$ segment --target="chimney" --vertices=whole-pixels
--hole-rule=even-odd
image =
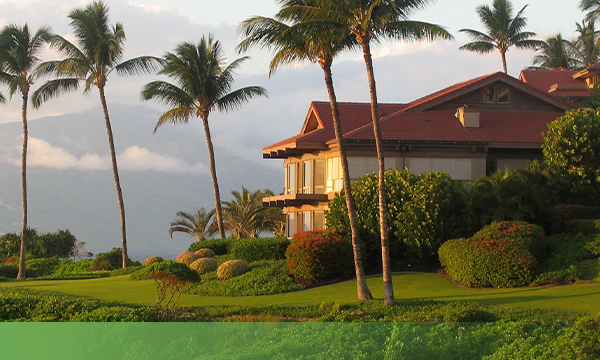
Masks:
[[[478,109],[471,108],[466,105],[465,106],[458,108],[455,115],[460,121],[464,128],[480,128],[479,113]]]

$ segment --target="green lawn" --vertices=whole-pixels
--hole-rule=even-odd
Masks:
[[[552,287],[501,289],[469,289],[456,286],[445,277],[433,274],[411,273],[394,274],[393,280],[396,299],[400,301],[404,299],[425,299],[441,301],[456,301],[477,302],[490,305],[510,305],[567,310],[595,314],[600,312],[600,284],[596,283]],[[1,283],[0,286],[21,286],[34,289],[52,291],[120,302],[153,304],[155,300],[155,285],[153,281],[130,281],[127,276],[80,280],[35,280],[20,282],[13,280]],[[251,305],[272,304],[295,304],[299,305],[316,304],[324,302],[351,302],[356,300],[356,284],[353,280],[341,283],[290,293],[263,296],[243,297],[213,297],[189,295],[183,295],[179,304],[185,306]],[[368,279],[369,286],[375,298],[383,299],[383,289],[381,277],[375,276]]]

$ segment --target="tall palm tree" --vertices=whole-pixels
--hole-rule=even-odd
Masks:
[[[574,56],[574,52],[572,43],[562,37],[560,33],[557,35],[547,38],[541,47],[536,50],[540,53],[533,58],[533,65],[528,69],[541,70],[552,70],[561,67],[571,70],[576,69],[578,61]]]
[[[240,27],[240,32],[246,37],[238,46],[238,50],[245,51],[253,46],[260,45],[274,50],[275,54],[270,66],[272,73],[282,64],[306,60],[318,63],[324,72],[325,82],[329,96],[335,135],[340,154],[342,169],[343,184],[349,217],[357,283],[358,301],[373,299],[367,284],[362,259],[356,211],[352,193],[346,151],[342,131],[338,105],[334,87],[331,68],[333,60],[337,54],[346,49],[352,48],[356,44],[352,35],[330,27],[324,29],[322,25],[311,30],[310,22],[305,23],[300,19],[293,20],[290,25],[278,20],[276,18],[254,17],[243,22]]]
[[[174,232],[183,232],[200,241],[206,240],[215,234],[218,230],[215,225],[214,218],[215,210],[206,211],[204,208],[196,209],[196,213],[192,214],[184,212],[178,212],[176,220],[170,223],[169,234],[172,238]]]
[[[506,56],[506,52],[513,46],[520,49],[535,49],[543,45],[542,41],[530,39],[536,35],[534,32],[523,31],[526,25],[527,20],[523,15],[526,5],[513,17],[513,6],[510,0],[493,0],[492,9],[487,5],[482,5],[476,8],[476,11],[479,16],[481,21],[486,29],[487,33],[471,29],[463,29],[459,30],[471,37],[474,41],[466,44],[460,47],[461,50],[473,51],[482,54],[491,52],[496,49],[500,52],[504,72],[507,73]]]
[[[579,8],[583,11],[587,11],[586,19],[590,20],[592,19],[596,19],[600,17],[600,0],[580,0]]]
[[[173,84],[163,81],[155,81],[147,84],[142,91],[141,96],[144,101],[155,99],[172,108],[161,115],[155,129],[168,122],[175,123],[187,123],[191,117],[200,117],[203,123],[208,151],[215,200],[216,218],[221,238],[225,238],[225,233],[212,139],[209,127],[209,115],[213,110],[230,111],[239,108],[251,99],[257,96],[266,96],[266,90],[258,86],[249,86],[230,92],[234,79],[235,71],[248,57],[239,58],[225,67],[224,63],[225,59],[221,44],[210,35],[207,40],[204,36],[197,45],[189,42],[180,43],[176,48],[174,53],[167,53],[164,58],[165,63],[159,74],[165,75],[173,79],[177,84]]]
[[[21,181],[22,201],[22,222],[19,267],[17,279],[25,279],[26,234],[28,217],[27,206],[27,193],[26,168],[28,137],[27,113],[30,90],[36,78],[35,71],[41,60],[39,56],[45,43],[52,37],[49,26],[43,26],[37,30],[35,34],[31,35],[27,24],[22,26],[12,25],[5,26],[0,33],[0,64],[0,81],[6,83],[9,87],[9,92],[11,97],[18,92],[22,95],[22,111],[23,133]]]
[[[114,71],[121,75],[132,75],[156,71],[163,60],[149,56],[140,57],[121,62],[124,50],[125,33],[122,24],[118,23],[114,26],[109,25],[108,8],[102,1],[97,1],[84,8],[77,8],[69,14],[70,24],[74,31],[77,45],[73,44],[63,37],[57,36],[52,39],[51,48],[56,49],[66,57],[62,60],[46,62],[40,65],[39,73],[46,75],[54,74],[57,78],[46,83],[35,92],[32,99],[35,107],[39,107],[42,103],[61,94],[77,90],[81,82],[85,83],[84,94],[88,94],[93,86],[98,89],[108,137],[113,172],[121,221],[122,259],[122,266],[127,267],[127,251],[125,210],[118,170],[113,135],[105,94],[105,88],[109,75]]]
[[[391,304],[395,303],[391,278],[391,268],[389,254],[387,216],[387,202],[385,193],[384,170],[385,170],[383,148],[379,119],[378,105],[371,49],[371,42],[377,43],[384,39],[411,41],[442,39],[449,39],[453,37],[442,27],[428,23],[409,20],[410,16],[416,11],[433,2],[428,0],[315,0],[310,2],[299,0],[283,0],[284,8],[280,13],[282,18],[293,19],[299,16],[313,19],[316,23],[323,22],[340,29],[353,36],[361,47],[367,71],[371,104],[371,114],[378,159],[378,181],[380,232],[381,237],[383,277],[385,294],[385,304]]]

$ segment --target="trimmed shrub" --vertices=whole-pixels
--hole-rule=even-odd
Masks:
[[[539,275],[531,285],[533,286],[548,285],[559,285],[570,284],[574,283],[581,277],[581,273],[575,265],[572,265],[567,268],[563,270],[553,271],[543,273]]]
[[[196,254],[203,258],[212,258],[216,256],[215,252],[213,250],[204,248],[196,251],[195,250],[195,254]]]
[[[111,307],[102,307],[89,311],[75,314],[71,319],[72,322],[157,322],[161,320],[156,309],[145,307],[140,307],[136,308],[132,307],[116,306]]]
[[[147,266],[155,262],[165,261],[164,260],[162,257],[158,256],[151,256],[143,261],[142,264],[143,266]]]
[[[209,257],[204,257],[197,259],[190,264],[189,267],[193,270],[197,271],[199,274],[203,274],[217,270],[218,266],[218,265],[217,261],[213,258]]]
[[[247,239],[240,239],[234,242],[230,243],[229,252],[233,257],[245,260],[249,262],[264,260],[280,260],[285,259],[285,254],[290,242],[287,238],[249,238]]]
[[[0,277],[6,278],[9,279],[14,279],[17,277],[18,273],[18,266],[16,265],[0,265]],[[26,268],[25,273],[26,277],[35,277],[38,275],[37,274],[34,270]]]
[[[107,270],[111,270],[115,269],[122,268],[122,252],[121,248],[114,248],[110,251],[105,253],[98,253],[94,262],[91,267],[92,271]],[[141,265],[138,261],[133,261],[129,258],[127,258],[127,262],[128,266],[136,266]]]
[[[539,251],[543,236],[543,229],[536,225],[516,221],[514,222],[497,222],[485,227],[469,239],[457,239],[449,241],[442,246],[439,251],[440,261],[451,278],[462,285],[470,287],[516,287],[529,285],[533,280],[537,261],[533,253]]]
[[[179,254],[176,258],[176,262],[181,263],[187,265],[191,264],[192,262],[201,257],[201,256],[193,252],[189,251]]]
[[[200,280],[199,275],[196,271],[191,270],[188,266],[182,263],[175,262],[171,260],[167,260],[160,262],[156,262],[145,268],[146,272],[150,274],[153,278],[156,276],[167,276],[171,278],[175,281],[183,283],[192,282],[197,282]]]
[[[193,243],[189,247],[188,251],[194,252],[198,250],[203,248],[210,249],[214,251],[216,255],[223,255],[228,253],[228,243],[232,240],[228,239],[214,239],[210,240],[205,240]]]
[[[315,285],[320,283],[345,279],[352,276],[354,268],[352,245],[350,240],[342,236],[340,232],[328,230],[326,231],[318,231],[298,234],[293,239],[287,250],[286,255],[288,268],[290,272],[298,282],[307,285]]]
[[[54,275],[59,276],[86,273],[92,271],[91,268],[95,260],[91,259],[86,259],[76,262],[69,260],[64,260],[56,270]]]
[[[40,258],[38,259],[30,259],[26,260],[26,268],[33,270],[38,276],[50,276],[54,274],[61,264],[61,260],[57,258]]]
[[[217,269],[217,278],[223,280],[238,276],[243,274],[247,271],[248,267],[248,263],[243,260],[237,259],[235,260],[231,260],[224,263],[220,265]]]
[[[567,329],[564,338],[567,346],[569,346],[578,357],[582,359],[600,359],[600,333],[600,315],[596,315],[594,316],[587,316],[579,319],[574,325]]]
[[[116,276],[129,275],[136,272],[140,270],[143,270],[144,266],[140,265],[138,266],[129,266],[126,268],[121,268],[113,270],[110,272],[110,276]]]

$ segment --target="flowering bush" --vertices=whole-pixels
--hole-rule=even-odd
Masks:
[[[220,265],[217,269],[217,278],[223,280],[238,276],[244,274],[248,269],[248,263],[243,260],[238,259],[232,260],[227,261]]]
[[[442,245],[439,251],[440,261],[451,278],[462,285],[470,287],[516,287],[529,285],[533,280],[536,267],[538,263],[534,254],[540,251],[542,241],[544,233],[541,227],[523,222],[507,221],[493,223],[479,231],[472,238],[451,240]]]
[[[288,268],[290,272],[298,282],[308,285],[315,285],[319,283],[336,280],[341,280],[352,276],[354,267],[352,245],[350,240],[341,236],[341,233],[333,231],[317,231],[298,234],[292,239],[291,244],[288,248],[286,254]]]
[[[216,260],[210,257],[204,257],[196,260],[192,262],[189,266],[192,270],[196,270],[199,274],[203,274],[214,271],[218,268],[218,264]]]

